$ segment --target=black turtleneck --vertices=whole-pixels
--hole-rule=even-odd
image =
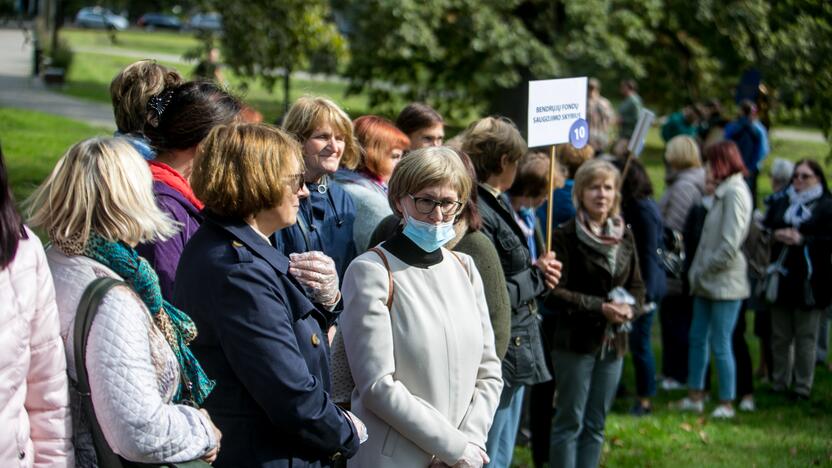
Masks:
[[[411,266],[422,268],[426,268],[441,263],[443,256],[441,248],[431,252],[426,252],[417,245],[400,231],[399,231],[381,245],[387,250],[401,260]]]

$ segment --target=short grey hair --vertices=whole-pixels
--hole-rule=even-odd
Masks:
[[[773,181],[778,182],[784,185],[788,183],[791,179],[794,171],[794,162],[781,158],[776,158],[772,163],[770,173]]]

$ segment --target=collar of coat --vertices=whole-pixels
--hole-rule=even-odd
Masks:
[[[288,274],[289,263],[289,259],[276,249],[250,226],[242,220],[236,219],[225,218],[209,213],[206,220],[216,225],[233,236],[237,241],[241,243],[249,250],[256,255],[264,260],[277,271],[282,274]]]
[[[614,276],[610,271],[610,267],[605,256],[577,239],[577,230],[576,219],[574,218],[563,224],[562,232],[555,232],[555,235],[566,235],[575,238],[575,244],[577,249],[583,254],[583,258],[599,267]],[[626,226],[623,233],[622,240],[618,245],[616,256],[616,273],[623,271],[621,267],[632,255],[634,245],[631,240],[632,234],[629,227]]]
[[[478,194],[479,200],[481,200],[508,224],[525,246],[526,244],[526,238],[521,228],[517,223],[514,214],[510,212],[507,206],[510,206],[509,202],[504,198],[504,194],[500,194],[506,206],[500,203],[496,197],[481,183],[478,186]]]
[[[721,198],[729,191],[738,186],[736,184],[745,184],[743,177],[741,173],[736,173],[723,180],[717,187],[714,193],[714,198]]]

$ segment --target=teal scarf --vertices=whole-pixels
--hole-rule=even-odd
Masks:
[[[92,232],[83,251],[83,255],[102,263],[121,276],[139,296],[150,311],[156,325],[162,332],[177,358],[180,368],[180,381],[173,402],[201,406],[214,387],[215,382],[209,379],[187,345],[197,336],[196,326],[188,315],[163,299],[159,285],[158,276],[146,260],[138,255],[136,251],[122,242],[111,242]]]

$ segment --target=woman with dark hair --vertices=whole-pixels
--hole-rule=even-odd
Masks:
[[[832,267],[829,260],[832,250],[832,200],[822,168],[815,160],[803,159],[795,165],[791,184],[780,196],[772,200],[763,224],[774,233],[770,261],[786,272],[780,276],[776,294],[768,297],[771,303],[773,373],[772,386],[775,391],[785,392],[790,388],[797,399],[808,399],[813,385],[818,327],[823,311],[832,301],[832,290],[829,286],[832,279]],[[794,362],[790,361],[790,349],[794,347]]]
[[[202,222],[202,202],[194,195],[189,182],[197,146],[214,126],[235,121],[242,108],[240,101],[212,82],[189,82],[165,90],[148,100],[148,114],[144,132],[157,154],[156,158],[148,162],[153,178],[153,190],[159,207],[173,219],[181,224],[181,229],[176,235],[166,240],[159,240],[136,247],[139,254],[148,260],[158,275],[163,297],[168,301],[172,298],[175,275],[180,256],[185,244]]]
[[[666,276],[658,255],[663,233],[663,225],[658,206],[652,198],[653,192],[652,184],[643,165],[637,160],[632,160],[624,179],[621,189],[622,199],[622,213],[624,220],[630,227],[634,236],[639,266],[645,289],[644,313],[632,322],[632,329],[629,335],[629,344],[635,370],[637,400],[629,412],[637,417],[652,413],[651,399],[656,393],[655,362],[651,344],[651,331],[656,309],[666,292]]]
[[[396,165],[410,145],[410,141],[407,136],[388,120],[374,115],[365,115],[352,122],[356,138],[361,148],[361,156],[354,170],[342,167],[333,175],[333,179],[340,183],[355,204],[356,216],[353,234],[357,252],[362,252],[366,250],[372,233],[380,221],[392,213],[387,200],[387,183],[391,176]]]
[[[396,126],[410,138],[410,149],[413,150],[424,147],[433,146],[439,146],[443,145],[444,139],[444,120],[438,112],[426,104],[420,103],[410,103],[401,111],[396,120]]]
[[[0,383],[0,425],[3,429],[0,438],[0,466],[26,466],[75,467],[65,359],[52,278],[41,243],[37,236],[22,223],[9,184],[4,157],[0,148],[0,305],[0,323],[5,324],[0,331]]]
[[[485,295],[495,339],[495,347],[497,355],[501,360],[507,352],[510,329],[510,304],[503,272],[497,252],[492,242],[481,231],[482,221],[477,206],[477,187],[473,183],[469,201],[457,217],[454,227],[455,237],[444,246],[453,251],[460,252],[470,255],[481,276],[484,285]],[[380,222],[370,239],[369,247],[373,247],[389,239],[404,228],[402,218],[392,214]],[[475,172],[472,162],[466,153],[455,149],[472,180],[476,180]]]
[[[733,401],[736,397],[736,371],[731,338],[740,310],[741,303],[750,293],[746,259],[741,249],[749,231],[752,211],[751,194],[743,178],[747,172],[737,147],[731,140],[712,144],[706,151],[706,177],[716,185],[713,201],[705,218],[700,240],[688,273],[690,292],[694,296],[693,315],[690,331],[688,396],[675,405],[680,410],[704,412],[705,375],[709,360],[708,343],[713,350],[719,381],[719,404],[710,416],[723,419],[735,417]]]

